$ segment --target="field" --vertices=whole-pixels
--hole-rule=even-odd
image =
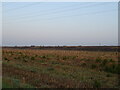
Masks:
[[[3,72],[2,82],[3,88],[117,88],[119,87],[118,82],[118,75],[119,75],[118,71],[120,68],[118,64],[118,52],[116,51],[98,51],[68,50],[50,50],[52,49],[46,50],[48,49],[43,50],[39,49],[31,49],[7,48],[3,48],[2,52],[3,68],[2,66]]]

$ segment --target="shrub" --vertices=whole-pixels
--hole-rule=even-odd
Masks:
[[[17,59],[15,56],[14,59]]]
[[[17,59],[21,59],[21,57],[17,57]]]
[[[111,77],[112,75],[108,73],[106,76],[107,77]]]
[[[22,52],[17,53],[20,55],[22,55]]]
[[[101,86],[101,82],[98,80],[94,80],[93,85],[94,88],[100,88]]]
[[[103,60],[102,61],[102,66],[104,66],[109,62],[107,61],[109,60],[105,59]]]
[[[90,61],[92,60],[88,58],[87,60],[86,58],[86,61]]]
[[[22,84],[21,82],[21,87],[24,88],[34,88],[34,86],[32,86],[29,84]]]
[[[108,61],[113,63],[114,61],[112,59],[108,59],[110,60]]]
[[[104,71],[112,73],[116,73],[120,74],[120,65],[112,64],[113,65],[106,66],[104,67]]]
[[[26,55],[24,56],[22,57],[24,58],[28,58],[30,57]]]
[[[92,64],[91,67],[93,69],[94,69],[98,66],[96,64]]]
[[[36,68],[35,70],[34,68],[30,70],[33,74],[34,73],[36,72]]]
[[[69,59],[69,57],[65,56],[64,55],[63,60]]]
[[[86,64],[85,62],[80,65],[83,66],[83,67],[87,65]]]
[[[75,59],[76,59],[77,56],[72,56],[73,61]]]
[[[49,71],[53,71],[55,69],[51,67],[48,67],[47,70]]]
[[[43,63],[46,61],[44,60],[40,60],[37,62]]]
[[[45,56],[39,56],[44,59],[47,57]]]
[[[96,61],[97,63],[101,63],[101,59],[99,58],[97,58]]]
[[[35,58],[33,57],[31,57],[31,60],[35,60]]]
[[[35,55],[35,57],[38,57],[38,55]]]
[[[22,61],[27,62],[29,62],[25,59]]]
[[[4,60],[8,60],[9,59],[5,57]]]
[[[60,56],[58,55],[55,57],[60,58]]]
[[[63,60],[66,60],[67,59],[65,55],[63,58]]]
[[[59,64],[59,62],[53,61],[52,60],[52,64]]]

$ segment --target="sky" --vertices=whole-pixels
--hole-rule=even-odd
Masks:
[[[2,9],[1,6],[2,8],[2,3],[0,1],[0,46],[2,46]]]
[[[114,45],[118,45],[118,3],[116,2],[6,2],[2,3],[2,25],[3,23],[2,29],[3,27],[2,36],[2,45],[5,46],[25,46],[29,45],[48,46],[77,46],[81,45],[84,46],[101,46],[105,45],[109,46]]]

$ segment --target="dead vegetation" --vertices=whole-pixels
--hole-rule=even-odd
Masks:
[[[5,88],[9,87],[22,88],[32,88],[30,87],[39,88],[94,88],[92,87],[99,88],[116,88],[118,87],[118,83],[117,81],[120,67],[118,63],[118,53],[116,52],[112,52],[86,51],[81,51],[51,50],[39,50],[23,49],[19,49],[3,48],[3,87]],[[17,85],[15,84],[17,81]]]

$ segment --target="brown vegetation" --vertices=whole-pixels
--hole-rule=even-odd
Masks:
[[[120,68],[118,62],[118,52],[114,52],[92,51],[80,51],[60,50],[45,50],[33,49],[29,49],[3,48],[3,87],[5,88],[9,87],[18,88],[29,88],[33,87],[38,88],[90,88],[94,87],[97,88],[101,87],[108,88],[113,88],[118,87],[118,81],[117,83],[118,77],[118,71]],[[17,85],[15,84],[17,81]]]

